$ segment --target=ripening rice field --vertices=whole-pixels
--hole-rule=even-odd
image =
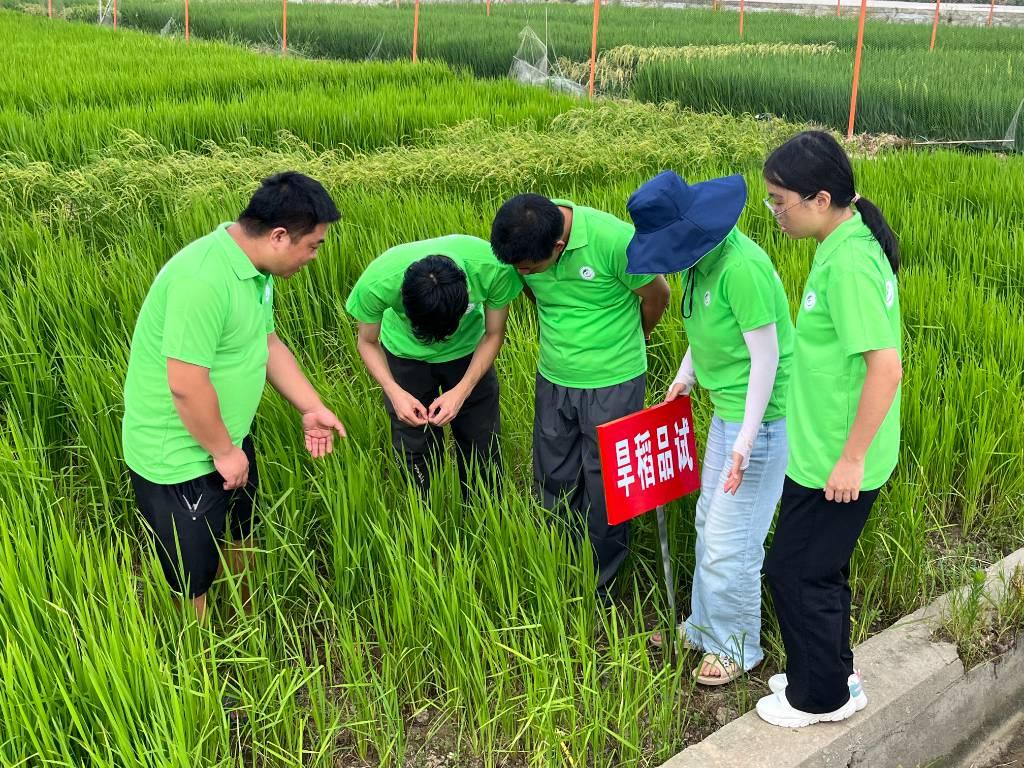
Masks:
[[[687,661],[669,665],[648,643],[649,631],[668,622],[653,521],[641,518],[634,528],[634,551],[610,609],[597,608],[592,568],[528,493],[537,322],[529,304],[517,302],[499,360],[507,479],[501,496],[475,495],[465,504],[450,470],[425,505],[407,488],[393,459],[381,396],[355,354],[355,327],[342,309],[350,287],[371,258],[395,243],[453,232],[486,236],[496,207],[509,195],[528,190],[563,196],[622,215],[635,186],[668,167],[693,180],[739,171],[752,189],[741,226],[773,256],[790,298],[798,297],[813,250],[783,238],[764,206],[760,167],[767,152],[801,128],[797,123],[693,112],[680,105],[604,100],[584,103],[502,80],[479,81],[444,64],[283,60],[219,43],[171,40],[2,12],[0,22],[0,623],[0,764],[90,766],[652,766],[718,726],[717,714],[749,710],[781,660],[782,644],[768,605],[765,630],[770,663],[717,698],[693,689]],[[874,150],[872,141],[853,141],[860,190],[878,203],[901,238],[905,373],[901,462],[860,540],[852,571],[855,640],[861,640],[960,580],[964,571],[1022,545],[1024,484],[1024,157],[1009,155]],[[268,391],[257,420],[263,519],[254,567],[254,612],[243,614],[237,584],[225,577],[212,588],[210,621],[201,624],[173,605],[135,510],[120,449],[121,390],[134,320],[155,273],[181,246],[238,214],[261,177],[289,167],[323,180],[344,215],[310,268],[277,288],[277,329],[350,434],[341,449],[319,463],[307,458],[292,408]],[[652,343],[648,400],[660,399],[686,346],[676,296]],[[668,508],[680,604],[687,604],[692,563],[694,498]],[[710,403],[697,393],[698,435],[706,432]],[[244,721],[227,717],[223,697],[236,699]]]

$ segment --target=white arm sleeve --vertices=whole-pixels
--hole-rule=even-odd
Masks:
[[[779,352],[776,325],[772,323],[758,328],[743,334],[750,356],[751,366],[746,398],[744,418],[740,433],[732,449],[744,457],[742,469],[747,468],[755,439],[773,391],[779,362]]]
[[[693,366],[691,349],[688,347],[672,385],[683,384],[682,394],[687,395],[690,393],[697,381],[694,366]]]

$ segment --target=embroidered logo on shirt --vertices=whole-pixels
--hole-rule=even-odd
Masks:
[[[477,305],[474,303],[469,303],[465,312],[465,315],[472,313],[475,309]]]
[[[272,288],[270,282],[267,282],[265,286],[264,293],[264,303],[270,302]]]
[[[885,305],[890,308],[894,305],[895,299],[895,286],[892,280],[887,280],[885,284],[886,291],[885,296]]]
[[[711,296],[710,291],[706,291],[704,295],[704,304],[705,306],[709,306],[711,302]]]
[[[804,308],[809,311],[815,307],[816,303],[816,293],[812,291],[808,293],[805,297],[804,302]]]
[[[588,281],[593,280],[595,276],[595,272],[593,268],[589,266],[582,266],[579,273],[581,278]]]

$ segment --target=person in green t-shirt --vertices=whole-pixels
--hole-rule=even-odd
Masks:
[[[391,420],[392,441],[415,483],[425,494],[429,488],[429,464],[441,458],[442,427],[450,423],[457,448],[458,469],[465,490],[472,463],[493,483],[500,475],[499,433],[500,429],[499,384],[493,365],[503,343],[510,304],[523,289],[514,270],[498,262],[485,239],[457,234],[394,246],[372,261],[353,287],[345,308],[358,322],[357,349],[367,368],[383,390],[385,406]]]
[[[609,526],[602,483],[596,426],[643,409],[647,363],[645,342],[659,321],[670,298],[670,288],[662,275],[627,275],[626,249],[633,235],[633,226],[610,214],[567,201],[527,194],[514,197],[501,206],[492,224],[491,244],[499,260],[515,267],[525,285],[526,294],[536,304],[540,327],[540,353],[536,379],[533,454],[535,487],[545,507],[569,512],[571,528],[578,533],[585,520],[594,555],[599,597],[606,600],[611,582],[628,553],[628,524]]]
[[[344,436],[343,425],[321,400],[276,332],[273,317],[274,278],[289,278],[315,259],[328,227],[341,217],[329,195],[317,181],[292,171],[265,178],[236,222],[228,222],[176,253],[157,274],[142,305],[133,334],[124,391],[123,449],[137,503],[153,537],[162,570],[172,589],[191,598],[198,615],[205,615],[207,592],[219,569],[221,544],[229,518],[233,544],[226,557],[233,570],[243,571],[255,521],[254,503],[258,485],[256,456],[250,430],[267,381],[300,412],[306,448],[316,459],[332,451],[334,433]],[[248,590],[243,577],[243,602],[248,603]]]
[[[898,284],[899,245],[879,208],[857,193],[853,169],[845,151],[830,134],[814,131],[801,133],[770,154],[763,171],[769,194],[765,201],[785,234],[794,239],[814,239],[818,245],[799,306],[788,400],[789,461],[778,522],[764,570],[773,598],[786,650],[786,672],[768,681],[773,693],[757,702],[757,713],[769,723],[790,728],[845,719],[868,704],[850,647],[851,595],[848,580],[850,558],[876,498],[896,466],[900,439],[901,345],[902,341]]]
[[[739,174],[689,185],[673,171],[665,171],[641,186],[627,203],[637,230],[628,252],[630,273],[686,273],[682,308],[688,347],[666,400],[688,393],[698,381],[709,393],[715,409],[704,451],[701,491],[696,510],[696,552],[690,615],[678,630],[685,644],[706,652],[692,676],[703,685],[724,685],[758,665],[764,656],[761,646],[761,573],[765,542],[782,490],[787,460],[786,395],[793,341],[793,329],[786,294],[769,256],[736,227],[747,200],[746,182]],[[660,633],[651,638],[660,646]]]

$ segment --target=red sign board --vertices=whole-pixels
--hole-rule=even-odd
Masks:
[[[609,524],[619,524],[699,489],[700,479],[696,455],[691,404],[689,396],[683,396],[597,427],[602,472]]]

